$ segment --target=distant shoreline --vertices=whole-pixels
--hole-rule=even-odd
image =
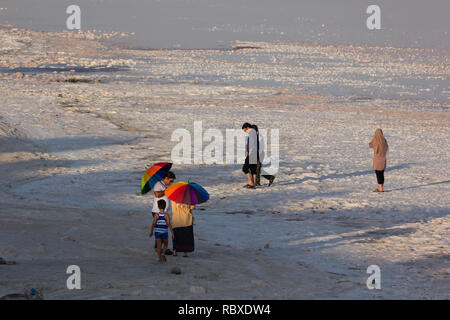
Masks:
[[[275,45],[284,44],[313,47],[345,47],[368,48],[382,48],[405,49],[429,50],[446,53],[450,56],[450,41],[446,47],[444,41],[442,46],[424,46],[400,45],[396,46],[391,44],[380,45],[355,43],[350,41],[337,44],[330,41],[321,40],[319,41],[309,41],[278,39],[266,40],[250,40],[246,41],[240,40],[230,40],[228,45],[224,46],[223,45],[215,47],[211,46],[200,47],[196,46],[191,47],[175,46],[153,46],[131,43],[126,39],[130,39],[134,36],[127,36],[121,41],[118,39],[99,39],[106,44],[122,49],[147,51],[168,50],[172,51],[179,50],[183,51],[190,50],[202,50],[225,51],[252,49],[260,48],[251,44],[258,43],[267,43]],[[60,34],[64,32],[78,34],[78,30],[73,31],[62,28],[59,30],[48,30],[11,24],[4,24],[0,23],[0,28],[10,29],[14,28],[39,32]],[[121,31],[115,31],[105,32],[96,30],[97,34],[123,33]],[[92,32],[96,29],[83,29],[79,30],[84,33]]]

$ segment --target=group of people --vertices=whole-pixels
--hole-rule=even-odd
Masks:
[[[256,186],[260,186],[261,166],[264,156],[264,143],[263,136],[259,134],[257,125],[252,125],[246,121],[241,128],[247,134],[246,147],[246,155],[245,162],[242,169],[247,178],[248,182],[244,187],[251,189],[256,189]],[[378,188],[372,191],[377,192],[383,192],[384,178],[384,171],[386,167],[386,155],[388,151],[388,146],[387,141],[384,136],[382,130],[378,128],[375,133],[370,142],[369,147],[374,149],[373,166],[373,170],[375,170],[378,184]],[[261,175],[265,178],[269,180],[269,186],[271,186],[275,178],[275,175]]]
[[[163,179],[155,184],[153,189],[154,193],[154,201],[152,210],[153,220],[149,237],[155,236],[155,251],[157,252],[159,261],[166,262],[166,255],[170,255],[177,256],[177,252],[184,252],[183,257],[188,257],[187,253],[194,251],[195,245],[194,240],[193,225],[195,224],[192,212],[196,206],[170,201],[165,195],[165,190],[175,181],[176,177],[172,171],[168,171],[165,175]],[[169,235],[170,230],[173,246],[171,251],[168,247]]]
[[[176,256],[178,252],[184,252],[184,257],[188,257],[187,252],[194,252],[194,236],[193,232],[194,218],[192,211],[196,206],[171,201],[166,197],[164,191],[175,181],[176,177],[172,171],[168,171],[163,179],[155,184],[153,190],[155,195],[152,212],[153,218],[153,222],[151,228],[150,237],[155,236],[155,251],[157,252],[159,261],[163,262],[166,261],[166,255],[171,255]],[[259,135],[257,126],[247,122],[243,124],[242,129],[247,133],[246,148],[246,158],[243,166],[243,170],[249,182],[243,187],[254,189],[260,185],[261,167],[264,157],[264,141],[262,135]],[[388,151],[388,145],[381,129],[377,129],[368,146],[374,149],[373,166],[377,177],[378,187],[374,192],[383,192],[384,178],[384,171],[386,167],[386,155]],[[262,176],[269,181],[269,187],[273,182],[276,176],[263,174]],[[168,248],[169,232],[171,233],[173,245],[173,252]]]

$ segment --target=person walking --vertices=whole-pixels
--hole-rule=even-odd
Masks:
[[[264,160],[265,152],[265,147],[264,140],[263,136],[259,134],[259,130],[257,125],[253,124],[252,127],[256,132],[257,136],[257,145],[258,155],[256,173],[255,185],[257,186],[261,186],[260,181],[261,172],[262,168],[262,164]],[[268,183],[269,188],[273,183],[275,176],[273,175],[262,175],[265,179],[269,180],[269,185]]]
[[[166,260],[165,256],[165,252],[168,247],[168,231],[170,230],[172,236],[172,240],[174,237],[174,233],[171,224],[170,217],[165,210],[168,204],[165,200],[162,199],[157,202],[159,213],[155,214],[153,222],[151,228],[150,236],[151,238],[154,234],[157,245],[156,250],[160,262],[165,262]]]
[[[195,207],[194,205],[190,205],[182,203],[177,203],[171,200],[172,210],[172,217],[171,222],[174,233],[173,246],[173,256],[177,256],[177,252],[184,252],[183,257],[188,257],[187,252],[193,252],[195,248],[193,228],[194,223],[194,217],[192,211]]]
[[[155,184],[153,189],[154,193],[154,199],[152,211],[152,215],[153,219],[156,215],[158,215],[160,211],[158,205],[158,200],[164,200],[167,204],[164,211],[166,213],[170,213],[170,204],[168,199],[164,193],[165,189],[171,185],[175,181],[176,177],[172,171],[168,171],[163,179]],[[164,254],[173,254],[168,248]],[[157,249],[157,242],[155,237],[155,246],[154,244],[155,252]]]
[[[388,145],[387,141],[384,136],[382,131],[379,127],[376,131],[369,144],[369,147],[374,149],[373,166],[373,170],[375,170],[376,175],[378,184],[378,188],[372,191],[377,192],[383,192],[384,178],[384,171],[386,167],[386,157],[388,150]]]
[[[246,157],[245,162],[242,169],[246,176],[248,180],[248,184],[244,186],[245,188],[256,189],[255,183],[256,175],[257,162],[259,157],[258,155],[257,148],[258,139],[257,138],[256,132],[252,127],[250,123],[247,122],[243,124],[242,129],[244,132],[248,134],[246,142]]]

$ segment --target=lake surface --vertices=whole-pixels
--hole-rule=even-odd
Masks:
[[[368,30],[366,26],[367,15],[366,10],[374,1],[356,0],[339,1],[331,0],[301,1],[289,0],[270,1],[266,0],[137,0],[69,0],[0,0],[0,7],[8,10],[0,10],[0,24],[7,24],[47,31],[61,31],[66,29],[66,8],[73,3],[81,7],[81,30],[92,30],[132,32],[136,34],[126,40],[132,47],[153,48],[230,48],[235,41],[290,41],[336,45],[346,44],[406,47],[450,48],[450,20],[447,16],[450,9],[450,2],[446,0],[435,0],[423,1],[417,0],[375,1],[381,7],[381,30]]]

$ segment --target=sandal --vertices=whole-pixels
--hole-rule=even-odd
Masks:
[[[245,188],[252,189],[256,189],[256,186],[247,184],[245,187]]]

